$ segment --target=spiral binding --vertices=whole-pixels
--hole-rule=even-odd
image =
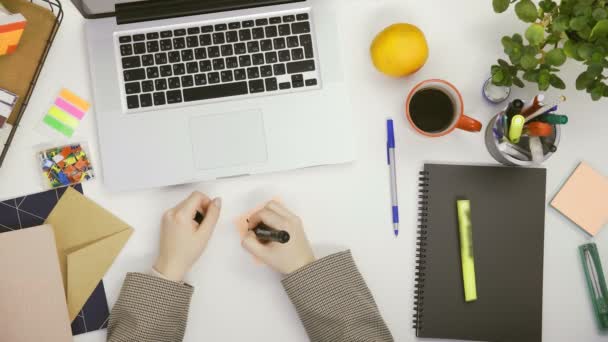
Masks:
[[[419,212],[418,227],[418,235],[416,245],[416,266],[415,279],[413,327],[416,331],[417,336],[423,327],[423,313],[424,291],[424,285],[426,264],[426,258],[428,210],[428,197],[429,175],[427,171],[420,172],[419,183],[418,207]]]

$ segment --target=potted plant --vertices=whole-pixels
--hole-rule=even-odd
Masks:
[[[586,70],[576,78],[576,89],[587,91],[594,101],[608,96],[608,86],[605,81],[607,77],[603,75],[604,68],[608,67],[608,17],[607,0],[561,0],[560,4],[551,0],[543,0],[536,4],[531,0],[493,0],[494,12],[503,13],[514,3],[515,12],[519,19],[530,24],[523,36],[519,34],[502,37],[502,44],[509,60],[500,59],[491,69],[492,80],[495,85],[524,87],[522,79],[537,84],[540,91],[544,91],[552,87],[565,90],[566,85],[558,75],[561,66],[570,58],[586,64]]]

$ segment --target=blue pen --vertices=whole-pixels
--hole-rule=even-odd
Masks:
[[[397,237],[399,233],[399,211],[398,206],[397,185],[396,170],[395,147],[395,143],[393,121],[392,119],[387,119],[387,158],[390,171],[391,191],[391,198],[392,216],[393,228],[395,236]]]

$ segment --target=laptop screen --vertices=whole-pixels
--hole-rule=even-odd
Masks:
[[[174,2],[177,6],[190,1],[168,0],[86,0],[71,0],[85,18],[96,18],[114,16],[115,12],[115,5],[120,4],[136,2],[149,2],[157,4],[162,2],[169,3]],[[304,0],[193,0],[190,2],[196,2],[202,4],[207,7],[223,7],[227,8],[231,7],[238,8],[256,7],[261,6],[287,3],[303,1]]]

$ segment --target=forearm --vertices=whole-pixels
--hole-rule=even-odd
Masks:
[[[392,342],[393,338],[380,313],[372,295],[357,268],[349,250],[319,260],[287,276],[283,281],[283,286],[295,307],[312,342]]]
[[[126,278],[118,300],[111,313],[108,329],[108,342],[150,342],[154,341],[173,342],[179,342],[183,340],[193,288],[189,285],[170,281],[159,277],[137,273],[129,273]]]

